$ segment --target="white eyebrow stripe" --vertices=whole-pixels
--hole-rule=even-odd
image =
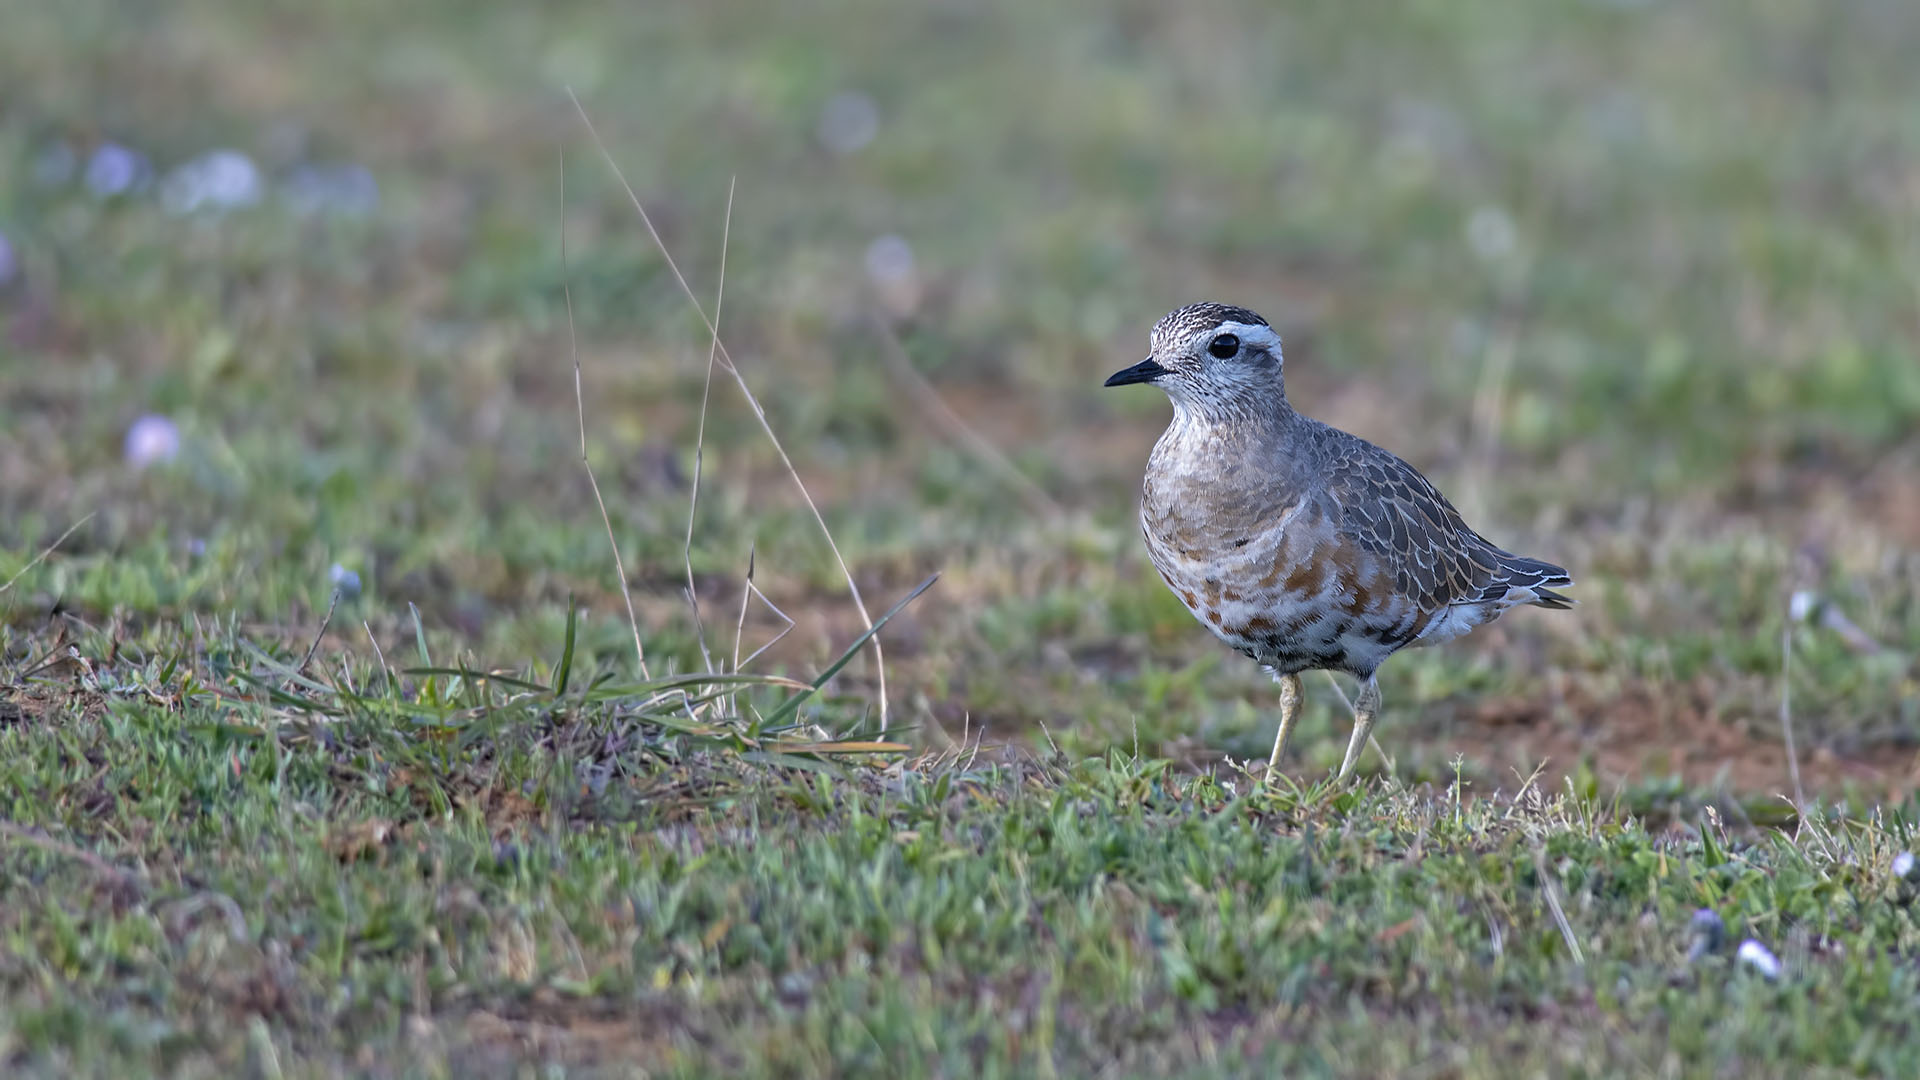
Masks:
[[[1240,339],[1242,343],[1257,346],[1277,354],[1281,346],[1281,338],[1269,326],[1236,322],[1224,322],[1214,329],[1209,337],[1221,334],[1232,334]]]

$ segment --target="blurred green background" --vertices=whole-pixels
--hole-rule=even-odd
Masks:
[[[707,337],[565,96],[573,86],[703,302],[712,306],[731,184],[735,184],[721,331],[878,612],[932,569],[945,576],[889,633],[889,701],[914,738],[934,747],[963,731],[1210,759],[1265,751],[1272,690],[1198,629],[1147,569],[1131,522],[1139,474],[1168,406],[1156,393],[1100,390],[1166,309],[1203,297],[1255,307],[1286,337],[1290,393],[1302,410],[1381,442],[1427,471],[1496,540],[1573,568],[1583,606],[1569,615],[1530,614],[1388,666],[1382,737],[1409,775],[1439,775],[1454,752],[1497,777],[1538,764],[1778,790],[1781,682],[1790,687],[1815,783],[1907,788],[1914,774],[1920,610],[1920,12],[1900,0],[1339,4],[1165,3],[414,4],[7,3],[0,16],[0,580],[85,514],[96,515],[1,602],[15,661],[56,604],[97,622],[166,627],[217,614],[303,641],[342,571],[362,580],[337,648],[411,639],[410,602],[442,645],[508,667],[555,653],[570,593],[589,606],[585,644],[606,667],[630,663],[630,643],[597,510],[580,469],[563,285],[571,284],[592,448],[655,664],[685,670],[700,664],[682,564]],[[745,571],[799,625],[762,664],[812,672],[860,629],[838,570],[743,399],[724,379],[714,386],[690,556],[709,638],[729,654]],[[1323,682],[1298,739],[1307,766],[1335,762],[1346,720]],[[1809,620],[1783,675],[1780,638],[1796,587],[1846,617],[1859,637]],[[873,669],[856,665],[837,685],[872,700]],[[780,624],[755,603],[747,650]]]

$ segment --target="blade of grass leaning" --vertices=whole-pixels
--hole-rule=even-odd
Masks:
[[[415,634],[416,642],[421,659],[421,664],[425,666],[431,666],[432,662],[421,617],[417,607],[413,602],[409,601],[408,605]]]
[[[596,685],[584,693],[584,700],[591,702],[612,699],[650,696],[679,689],[701,686],[770,686],[803,691],[814,689],[813,684],[783,676],[748,673],[691,673],[634,683]]]
[[[734,734],[730,729],[702,723],[689,718],[677,709],[673,710],[650,710],[637,714],[637,719],[676,731],[682,734],[706,738],[719,738]],[[680,699],[675,699],[676,707]]]
[[[436,721],[468,712],[477,711],[467,707],[390,697],[385,695],[371,696],[350,692],[343,689],[336,692],[336,696],[343,705],[359,707],[366,715]]]
[[[838,742],[891,742],[887,732],[882,732],[862,722],[832,735],[825,741]],[[914,731],[917,725],[908,725],[894,724],[889,727],[888,732]],[[807,726],[798,722],[788,725],[783,730],[795,730]],[[762,732],[763,737],[779,733],[763,727]]]
[[[298,695],[282,688],[274,682],[245,671],[234,671],[231,676],[262,693],[270,703],[285,708],[334,716],[340,710],[329,703]]]
[[[765,720],[762,729],[777,727],[795,715],[803,703],[815,694],[835,675],[842,670],[876,633],[893,617],[934,584],[940,576],[936,573],[927,578],[878,619],[804,690],[795,693],[780,704]]]
[[[852,754],[909,752],[912,748],[908,744],[886,741],[837,741],[792,743],[775,741],[763,744],[768,752],[795,754]]]
[[[549,688],[542,684],[499,674],[462,667],[455,668],[435,666],[402,669],[402,674],[417,676],[445,676],[461,678],[477,686],[490,682],[516,689],[540,693],[549,693]]]
[[[297,685],[315,693],[325,695],[333,693],[332,688],[302,674],[289,664],[272,656],[251,641],[243,639],[236,642],[239,651],[246,653],[261,667],[277,675],[283,682],[285,690]]]
[[[845,780],[850,778],[846,771],[833,763],[822,759],[770,751],[749,751],[741,754],[741,760],[820,773],[839,779]]]
[[[554,682],[553,695],[556,699],[565,694],[568,687],[575,654],[577,622],[577,598],[570,592],[567,619],[562,654],[557,668]]]

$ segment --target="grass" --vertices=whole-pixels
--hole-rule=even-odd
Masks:
[[[1920,734],[1920,357],[1916,357],[1917,20],[1890,4],[1406,3],[1389,20],[1335,6],[1018,4],[480,8],[451,2],[286,9],[194,0],[161,8],[87,0],[8,12],[0,57],[0,460],[0,1056],[14,1075],[512,1075],[547,1065],[584,1074],[1799,1075],[1912,1073],[1913,889],[1892,867],[1911,839]],[[1144,563],[1131,518],[1140,467],[1167,407],[1150,393],[1100,392],[1163,310],[1202,296],[1253,305],[1282,329],[1295,403],[1414,460],[1499,541],[1575,568],[1580,609],[1525,614],[1384,669],[1383,761],[1351,792],[1313,783],[1338,761],[1346,723],[1331,687],[1312,679],[1287,782],[1262,786],[1225,761],[1265,755],[1272,687],[1205,637]],[[573,86],[781,440],[875,620],[937,571],[940,580],[886,622],[885,701],[846,576],[755,412],[724,376],[703,411],[712,341],[561,89]],[[223,145],[259,164],[267,197],[229,212],[170,213],[166,177]],[[314,213],[283,194],[346,164],[378,182],[378,204]],[[151,159],[154,185],[99,198],[83,177],[103,139]],[[869,144],[840,153],[818,131],[835,94],[866,95],[878,120]],[[141,470],[122,460],[123,434],[143,414],[177,424],[178,454]],[[886,236],[912,251],[907,275],[874,278],[867,255]],[[1786,691],[1807,801],[1792,805],[1780,713]],[[1699,907],[1726,920],[1723,947],[1688,958]],[[1750,935],[1785,962],[1773,981],[1733,957]],[[609,526],[580,467],[582,414]],[[706,668],[767,646],[733,682]]]
[[[1795,834],[1669,833],[1577,793],[1477,799],[1466,789],[1265,788],[1240,775],[1197,775],[1122,756],[987,766],[951,760],[846,773],[782,770],[646,743],[604,709],[423,745],[383,722],[345,723],[274,755],[243,730],[181,734],[176,717],[147,703],[113,702],[90,717],[75,710],[60,745],[10,760],[8,1047],[19,1069],[108,1076],[145,1068],[213,1076],[276,1061],[290,1074],[506,1072],[519,1059],[590,1069],[637,1061],[659,1075],[869,1073],[1232,1075],[1251,1068],[1378,1075],[1735,1071],[1784,1077],[1812,1065],[1896,1075],[1912,1067],[1912,891],[1888,866],[1912,831],[1902,820],[1806,820]],[[125,865],[34,837],[97,821],[112,806],[116,849],[140,853]],[[1748,935],[1773,943],[1787,967],[1776,982],[1740,965],[1731,946]],[[1690,961],[1692,911],[1720,911],[1731,938]]]

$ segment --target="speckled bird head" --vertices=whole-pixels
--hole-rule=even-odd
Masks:
[[[1179,409],[1191,408],[1207,414],[1229,414],[1284,400],[1281,340],[1264,318],[1249,309],[1206,301],[1175,309],[1157,322],[1150,332],[1150,357],[1108,378],[1105,386],[1150,383],[1163,389]]]

